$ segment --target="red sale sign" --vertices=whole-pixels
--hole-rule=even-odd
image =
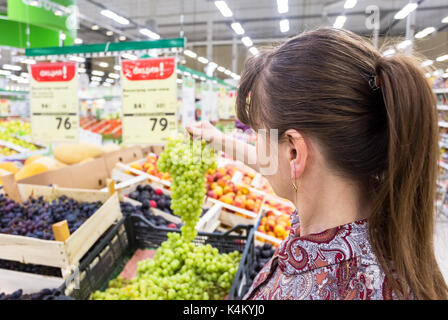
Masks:
[[[40,63],[31,65],[31,72],[33,79],[39,82],[64,82],[71,81],[74,77],[76,73],[76,62],[62,62],[60,63]]]
[[[127,79],[132,81],[147,80],[162,80],[170,78],[175,71],[176,67],[175,58],[161,58],[159,59],[152,59],[132,60],[128,60],[122,61],[122,70],[123,74]]]

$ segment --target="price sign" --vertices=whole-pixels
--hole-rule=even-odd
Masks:
[[[163,144],[171,133],[177,130],[177,84],[176,65],[175,58],[163,58],[159,59],[152,59],[130,60],[122,61],[122,97],[123,119],[123,143],[128,144]]]
[[[78,89],[76,63],[65,62],[63,63],[39,63],[30,66],[31,81],[30,86],[31,134],[34,141],[45,142],[63,142],[78,141],[78,135],[79,120],[78,109]]]

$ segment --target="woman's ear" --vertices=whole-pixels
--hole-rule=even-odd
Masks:
[[[296,130],[290,129],[285,132],[285,135],[288,140],[288,153],[291,169],[291,179],[295,180],[300,178],[304,172],[308,156],[308,147],[302,134]]]

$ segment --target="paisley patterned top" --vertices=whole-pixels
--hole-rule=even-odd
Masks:
[[[291,228],[290,235],[276,250],[273,257],[258,274],[244,299],[264,300],[271,299],[279,300],[298,299],[308,300],[323,299],[396,299],[395,295],[387,284],[386,278],[368,241],[368,224],[366,219],[330,229],[317,234],[300,237],[299,224],[297,211],[291,217]]]

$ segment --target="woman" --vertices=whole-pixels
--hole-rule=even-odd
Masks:
[[[298,209],[293,216],[290,235],[279,247],[271,260],[259,273],[245,298],[250,299],[446,299],[448,290],[435,258],[433,245],[434,209],[438,153],[438,132],[435,97],[417,61],[410,57],[398,54],[389,58],[384,57],[364,39],[348,31],[324,28],[302,34],[288,41],[276,49],[261,54],[248,60],[242,76],[238,93],[237,114],[239,120],[255,129],[278,129],[278,144],[268,138],[257,140],[278,152],[270,152],[270,162],[278,162],[278,171],[266,176],[277,194],[292,201]],[[235,142],[237,151],[232,152],[233,156],[249,163],[256,162],[254,158],[260,151],[224,135],[205,122],[187,129],[193,134],[209,140],[216,149]],[[262,169],[258,158],[255,169]],[[242,157],[243,152],[249,155],[247,159]]]

